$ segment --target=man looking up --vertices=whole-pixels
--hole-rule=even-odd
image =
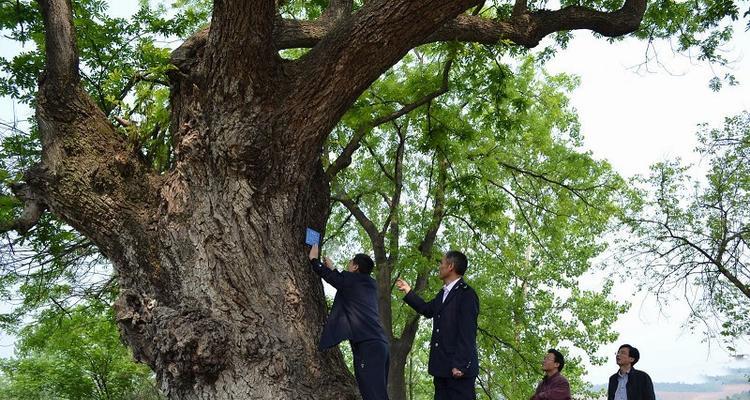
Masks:
[[[566,378],[560,374],[565,364],[564,357],[560,352],[554,349],[549,349],[542,362],[542,368],[545,374],[544,377],[537,387],[535,393],[529,400],[571,400],[570,385]]]
[[[623,344],[619,348],[616,354],[616,362],[619,367],[618,371],[610,377],[608,387],[608,400],[655,400],[655,395],[651,378],[645,372],[635,369],[634,366],[640,358],[640,354],[638,349],[628,344]]]

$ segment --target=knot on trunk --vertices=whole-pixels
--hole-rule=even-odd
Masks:
[[[138,167],[134,158],[130,154],[118,153],[105,163],[101,164],[91,172],[90,177],[91,186],[97,194],[113,193],[117,188],[122,186],[124,181],[128,180],[134,177],[138,171]],[[134,194],[142,196],[136,189]]]
[[[159,381],[167,382],[170,389],[186,389],[198,383],[205,384],[214,382],[227,363],[227,352],[230,347],[230,326],[225,322],[213,317],[207,309],[194,308],[175,309],[159,305],[156,300],[125,289],[115,305],[117,320],[123,331],[123,336],[131,347],[136,360],[149,364],[159,375]]]

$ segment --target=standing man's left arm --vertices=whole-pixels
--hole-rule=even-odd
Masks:
[[[476,348],[477,322],[479,310],[479,303],[477,295],[472,291],[468,291],[463,294],[459,308],[459,318],[457,322],[457,343],[456,348],[452,362],[453,374],[454,377],[461,377],[467,374],[469,369],[472,367],[473,354]]]

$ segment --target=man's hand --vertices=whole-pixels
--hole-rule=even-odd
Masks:
[[[401,279],[397,279],[396,284],[397,288],[405,294],[408,294],[411,290],[411,289],[410,285]]]
[[[319,257],[319,249],[318,244],[314,244],[311,248],[309,254],[309,259],[311,260],[315,259]]]
[[[460,370],[456,368],[452,368],[452,376],[455,378],[459,378],[463,377],[464,374]]]
[[[327,257],[325,257],[324,260],[324,264],[328,269],[333,270],[334,268],[334,267],[333,263],[331,259]]]

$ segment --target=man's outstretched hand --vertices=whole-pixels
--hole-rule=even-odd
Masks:
[[[398,280],[397,278],[396,284],[397,288],[405,294],[408,294],[411,290],[411,289],[410,285],[403,280],[399,278]]]

